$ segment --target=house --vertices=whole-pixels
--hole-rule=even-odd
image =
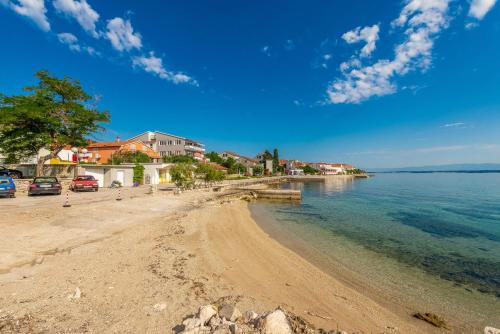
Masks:
[[[203,162],[206,164],[214,168],[219,171],[226,173],[228,172],[228,168],[225,167],[219,164],[212,162],[206,161],[208,162]]]
[[[100,165],[84,164],[79,166],[79,173],[81,174],[94,176],[100,187],[109,187],[113,181],[119,181],[123,186],[128,187],[133,186],[133,169],[136,164],[106,165]],[[168,184],[172,182],[170,174],[170,169],[174,164],[162,163],[146,163],[141,164],[144,168],[144,175],[143,184],[148,185],[153,185]]]
[[[335,175],[346,174],[346,170],[351,170],[355,168],[350,164],[334,163],[319,162],[317,163],[308,163],[309,166],[313,168],[319,170],[320,174],[327,175]]]
[[[147,131],[132,138],[129,140],[139,140],[143,142],[160,155],[159,157],[181,155],[188,155],[193,157],[198,160],[203,160],[205,151],[204,145],[200,142],[183,137],[178,136],[158,131]]]
[[[46,161],[45,164],[60,164],[75,163],[77,158],[70,145],[66,145],[58,154],[57,157]],[[20,163],[25,164],[36,164],[39,158],[46,156],[51,152],[45,148],[41,148],[37,154],[30,157],[25,158],[21,159]],[[0,163],[5,163],[6,157],[0,154]]]
[[[142,152],[146,154],[151,158],[153,162],[157,162],[160,158],[160,154],[156,152],[142,141],[134,139],[123,141],[122,142],[118,137],[117,140],[112,142],[98,142],[92,143],[87,146],[87,153],[83,160],[89,162],[101,164],[112,162],[113,155],[117,153]]]
[[[252,158],[241,155],[231,151],[224,151],[222,154],[222,158],[226,160],[226,159],[230,157],[234,159],[237,162],[242,164],[248,168],[252,168],[256,166],[260,165],[260,161]]]

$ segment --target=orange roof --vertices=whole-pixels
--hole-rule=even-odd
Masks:
[[[204,163],[215,168],[218,170],[221,170],[224,171],[229,169],[219,164],[212,162],[206,162]]]
[[[128,141],[121,141],[103,142],[95,142],[88,145],[88,147],[92,148],[107,147],[119,147],[131,141],[126,140]]]

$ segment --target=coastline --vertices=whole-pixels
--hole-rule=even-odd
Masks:
[[[0,325],[12,326],[12,333],[46,331],[53,333],[78,332],[146,332],[161,333],[177,331],[176,327],[186,315],[196,312],[199,306],[220,300],[231,301],[242,310],[267,311],[280,305],[305,318],[318,327],[352,332],[379,333],[439,333],[443,332],[411,316],[400,314],[329,274],[271,237],[258,224],[252,216],[247,202],[240,200],[241,193],[228,192],[229,197],[206,190],[198,190],[175,196],[160,194],[154,196],[142,194],[126,195],[123,201],[109,199],[93,202],[76,203],[65,213],[73,219],[53,219],[53,202],[45,206],[36,205],[29,210],[18,211],[15,206],[5,208],[6,223],[0,224],[3,241],[2,254],[36,260],[22,266],[15,266],[0,276]],[[114,216],[104,216],[110,209]],[[76,298],[75,288],[82,292]],[[9,257],[2,257],[8,265]]]
[[[291,250],[284,246],[264,232],[252,217],[247,203],[236,201],[222,206],[193,212],[193,219],[203,223],[196,227],[192,226],[191,237],[188,244],[192,247],[198,245],[200,252],[199,265],[230,283],[240,295],[249,296],[256,301],[257,309],[265,309],[282,305],[299,314],[317,326],[327,329],[334,329],[338,328],[351,332],[359,331],[377,333],[431,333],[440,331],[410,316],[401,316],[331,276]]]

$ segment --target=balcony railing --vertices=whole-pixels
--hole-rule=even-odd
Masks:
[[[190,151],[201,152],[205,152],[205,149],[202,147],[190,145],[185,145],[185,150]]]

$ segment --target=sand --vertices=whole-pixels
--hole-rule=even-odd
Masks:
[[[184,317],[196,311],[200,305],[224,300],[236,303],[241,310],[253,309],[260,312],[281,305],[302,316],[321,328],[372,333],[427,333],[438,332],[428,325],[407,315],[401,316],[331,277],[264,233],[252,219],[246,201],[228,201],[209,191],[188,192],[178,196],[167,194],[147,195],[145,188],[123,193],[123,201],[116,201],[116,192],[72,195],[72,208],[63,209],[60,197],[21,198],[0,202],[2,217],[0,224],[0,332],[93,333],[169,333],[176,330]]]

